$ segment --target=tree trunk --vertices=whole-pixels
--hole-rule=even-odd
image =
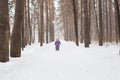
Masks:
[[[25,44],[25,26],[24,25],[25,19],[24,20],[22,26],[22,50],[24,50]],[[22,13],[24,13],[23,17],[25,18],[25,15],[24,17],[25,13],[25,9],[26,5],[25,7],[26,1],[27,0],[24,0],[24,12]]]
[[[48,13],[49,15],[48,10],[48,0],[44,1],[46,2],[45,6],[46,4],[46,42],[48,45]]]
[[[119,35],[119,36],[117,36],[119,41],[120,41],[120,13],[119,10],[120,12],[119,7],[119,2],[118,4],[119,1],[118,0],[114,0],[114,5],[115,3],[114,7],[115,5],[115,17],[117,22],[115,23],[117,24],[116,29],[117,29],[119,30],[117,31],[118,30],[115,31],[119,33],[116,33],[116,35]]]
[[[49,21],[50,25],[49,23],[50,29],[49,27],[50,31],[49,29],[50,33],[50,42],[54,41],[54,23],[53,22],[54,18],[53,5],[53,0],[48,0],[49,6]]]
[[[31,46],[32,34],[32,30],[31,26],[30,22],[31,24],[30,19],[30,3],[29,5],[30,1],[28,0],[27,4],[28,2],[28,21],[29,33],[29,43]]]
[[[112,15],[112,2],[113,1],[109,0],[109,42],[113,41],[112,40],[112,19],[111,21]]]
[[[40,16],[41,22],[41,29],[40,33],[41,31],[40,36],[40,46],[43,46],[43,41],[44,35],[43,37],[44,32],[43,25],[44,27],[44,22],[43,18],[44,20],[43,13],[43,0],[41,0],[40,3],[40,11],[41,13],[40,14],[41,18]]]
[[[89,47],[89,42],[90,44],[89,37],[90,33],[89,28],[90,30],[89,25],[89,20],[88,7],[88,0],[84,0],[84,4],[83,2],[84,6],[84,39],[85,47]]]
[[[83,0],[81,0],[81,26],[80,33],[81,37],[80,40],[82,44],[83,42],[83,5],[82,7]]]
[[[8,8],[8,0],[0,0],[0,62],[5,62],[9,61],[9,38],[8,40],[9,36],[9,21]]]
[[[101,0],[99,0],[99,46],[103,46],[103,34],[102,21],[102,9]]]
[[[108,6],[107,8],[108,4],[108,0],[106,0],[106,41],[107,43],[109,39],[108,38],[109,33],[108,32]]]
[[[75,0],[73,0],[73,6],[74,18],[74,22],[75,32],[76,44],[78,46],[79,46],[78,35],[78,24],[77,11],[77,3],[76,5],[77,1]]]
[[[27,22],[28,24],[27,19],[27,3],[26,5],[27,1],[28,0],[25,0],[24,7],[24,16],[25,14],[24,19],[24,45],[26,46],[28,43],[28,36],[29,38],[28,33],[28,29]]]
[[[96,25],[96,29],[97,31],[96,31],[98,34],[98,38],[99,36],[99,29],[98,31],[99,28],[98,20],[97,13],[96,5],[95,0],[93,0],[94,6],[95,19]]]
[[[22,26],[24,18],[23,19],[24,11],[24,0],[16,0],[16,4],[15,15],[15,20],[12,34],[11,45],[11,51],[10,56],[13,57],[20,57],[21,55],[21,38]]]
[[[88,19],[89,23],[88,28],[89,32],[88,36],[89,44],[91,44],[91,38],[90,33],[91,35],[90,31],[91,23],[91,1],[93,0],[88,0],[89,2],[89,6],[88,4],[89,8],[89,12],[87,13],[89,13],[88,17],[89,21]]]

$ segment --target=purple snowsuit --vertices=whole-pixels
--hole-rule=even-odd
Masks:
[[[59,50],[60,44],[61,44],[59,40],[56,40],[55,43],[56,50]]]

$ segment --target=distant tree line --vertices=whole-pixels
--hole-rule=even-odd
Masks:
[[[98,41],[98,42],[101,47],[104,43],[105,42],[114,42],[118,43],[120,40],[120,21],[119,23],[120,15],[120,4],[119,6],[120,1],[118,0],[60,0],[59,3],[60,6],[59,9],[61,12],[58,17],[59,23],[61,23],[63,24],[63,28],[65,35],[65,40],[75,41],[77,46],[78,44],[79,46],[79,42],[84,43],[85,45],[85,47],[89,47],[89,45],[91,42],[92,41]]]

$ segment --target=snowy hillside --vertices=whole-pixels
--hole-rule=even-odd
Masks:
[[[119,49],[117,45],[113,45],[101,47],[97,45],[93,44],[89,47],[91,48],[83,48],[85,47],[81,44],[80,43],[80,47],[74,46],[76,45],[72,42],[70,42],[62,41],[60,51],[55,51],[54,43],[46,44],[42,47],[37,43],[36,43],[31,46],[27,46],[23,52],[22,53],[22,57],[16,59],[10,58],[10,62],[6,63],[0,63],[0,80],[120,80],[120,55],[118,55],[118,49]]]

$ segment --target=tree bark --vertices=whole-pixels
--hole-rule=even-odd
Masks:
[[[40,10],[41,14],[40,12],[41,25],[41,29],[40,33],[41,31],[40,38],[40,46],[43,46],[43,41],[44,35],[43,37],[44,31],[43,26],[44,28],[44,23],[43,10],[43,0],[41,0],[40,3]]]
[[[85,47],[89,47],[89,42],[90,44],[89,38],[90,32],[89,29],[90,31],[89,24],[89,20],[88,7],[88,0],[84,0],[84,39]]]
[[[81,0],[81,26],[80,33],[81,37],[80,40],[82,44],[84,39],[83,38],[83,33],[84,35],[83,30],[83,5],[82,7],[83,0]]]
[[[73,8],[74,18],[74,22],[75,32],[75,36],[76,40],[75,38],[76,42],[76,45],[79,46],[78,33],[78,24],[77,11],[77,6],[76,2],[78,1],[74,0],[73,1]]]
[[[27,4],[28,2],[28,21],[29,33],[30,37],[29,35],[29,43],[31,46],[32,34],[32,30],[30,18],[30,3],[29,5],[30,1],[28,0]]]
[[[9,61],[9,31],[10,33],[9,28],[9,21],[8,8],[8,0],[0,0],[0,62],[5,62]]]
[[[24,14],[24,0],[16,0],[16,5],[15,14],[15,18],[13,30],[12,34],[11,45],[11,49],[10,56],[13,57],[20,57],[21,55],[21,38],[22,26],[24,18],[23,16]]]
[[[103,34],[102,21],[102,9],[101,0],[99,0],[99,46],[103,46]]]
[[[46,4],[45,3],[46,7],[46,42],[48,45],[48,13],[49,15],[48,10],[48,0],[45,0]]]
[[[120,41],[120,11],[118,2],[120,2],[118,0],[114,0],[115,12],[115,17],[117,22],[115,23],[117,24],[116,29],[117,29],[119,30],[117,31],[118,30],[115,31],[119,33],[116,33],[116,35],[119,35],[117,36],[119,41]]]

